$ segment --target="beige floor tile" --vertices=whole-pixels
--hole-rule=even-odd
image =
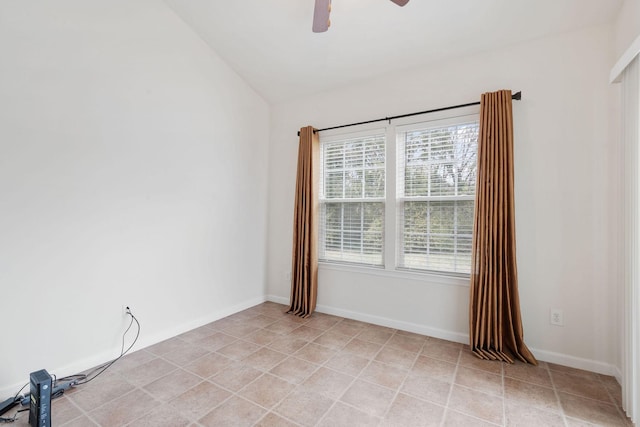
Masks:
[[[416,426],[435,427],[440,425],[445,413],[445,407],[421,400],[405,394],[399,393],[395,399],[385,417],[381,425],[384,427],[399,427]]]
[[[573,418],[604,426],[625,426],[626,422],[619,413],[616,406],[595,400],[585,398],[562,392],[559,395],[562,407],[566,415]]]
[[[112,365],[109,369],[110,372],[115,372],[117,373],[124,372],[142,365],[158,357],[144,350],[139,350],[132,353],[125,355]]]
[[[455,383],[463,386],[487,393],[502,397],[503,395],[503,377],[489,372],[460,366],[457,370],[455,379]]]
[[[360,333],[364,327],[364,326],[357,323],[352,322],[348,321],[350,319],[343,319],[343,320],[334,325],[330,330],[350,337],[354,337]]]
[[[554,385],[559,391],[570,393],[579,396],[601,401],[610,404],[614,404],[610,395],[604,385],[599,380],[597,377],[593,377],[563,373],[559,371],[552,371],[551,374]]]
[[[315,339],[314,343],[330,348],[337,350],[343,349],[349,342],[352,338],[348,336],[340,334],[336,332],[332,331],[328,331]]]
[[[289,333],[288,335],[295,338],[304,340],[309,342],[314,340],[325,332],[324,330],[317,329],[309,327],[306,325],[302,325]]]
[[[263,347],[248,356],[241,361],[248,365],[249,365],[261,370],[268,371],[279,363],[286,358],[287,358],[287,354],[286,354]]]
[[[186,391],[202,381],[200,377],[181,369],[178,369],[163,377],[145,386],[144,389],[156,399],[165,403]]]
[[[78,387],[74,393],[65,393],[68,399],[72,400],[78,407],[85,411],[90,411],[121,396],[130,392],[135,388],[129,383],[119,376],[102,378],[101,376],[93,381],[85,385]]]
[[[238,340],[237,338],[220,332],[217,332],[212,335],[207,336],[199,339],[193,343],[209,351],[215,351],[228,345],[229,345]]]
[[[238,394],[243,397],[265,408],[270,409],[286,396],[295,386],[292,384],[282,379],[267,373],[263,375],[243,388]]]
[[[551,379],[546,364],[539,364],[539,366],[529,365],[517,360],[512,364],[504,364],[503,368],[505,377],[509,377],[526,382],[532,383],[546,387],[552,387]]]
[[[360,379],[380,385],[394,390],[398,389],[403,382],[408,372],[406,369],[402,369],[397,367],[381,363],[376,361],[372,361],[359,376]]]
[[[177,337],[189,343],[193,343],[208,336],[214,335],[218,331],[207,326],[203,326],[186,332]]]
[[[557,412],[549,412],[542,409],[527,405],[523,405],[507,400],[505,403],[506,425],[508,427],[538,427],[542,426],[549,427],[562,427],[565,425],[563,417]]]
[[[51,407],[51,419],[55,421],[56,424],[63,424],[67,422],[71,421],[77,418],[82,415],[82,411],[67,398],[64,396],[53,401]],[[28,415],[28,411],[23,414]]]
[[[237,362],[227,366],[219,373],[211,377],[210,381],[222,387],[234,392],[238,391],[264,373],[262,371],[240,362]]]
[[[494,396],[454,384],[448,405],[449,408],[480,419],[496,424],[503,424],[503,398]]]
[[[448,409],[446,412],[443,427],[495,427],[496,425],[480,419],[461,413],[451,409]]]
[[[183,347],[162,355],[162,358],[171,362],[181,367],[186,365],[203,356],[210,352],[209,351],[199,346],[191,344],[185,344]]]
[[[546,363],[548,369],[552,372],[556,372],[592,379],[598,379],[599,375],[596,373],[580,369],[565,366],[552,363]]]
[[[157,358],[139,366],[122,372],[123,377],[132,384],[141,387],[150,383],[161,377],[170,373],[178,368],[174,365],[160,358]]]
[[[467,346],[408,332],[318,313],[306,318],[285,314],[287,306],[268,302],[261,304],[125,356],[93,381],[68,390],[63,397],[52,402],[54,425],[69,427],[105,425],[200,427],[216,425],[307,426],[430,426],[556,426],[631,425],[620,410],[621,389],[614,377],[543,362],[534,367],[518,361],[512,364],[477,359]],[[21,413],[13,426],[28,427],[28,414]],[[13,416],[15,409],[4,415]]]
[[[225,334],[240,338],[253,333],[260,329],[259,327],[243,322],[242,323],[224,328],[223,331]]]
[[[229,345],[217,350],[217,352],[223,355],[232,359],[239,360],[243,359],[250,354],[258,350],[260,346],[254,343],[242,340],[239,340]]]
[[[379,418],[369,414],[351,406],[346,405],[341,402],[337,402],[329,411],[318,425],[318,427],[334,427],[338,426],[361,427],[378,426],[380,422]]]
[[[202,417],[213,409],[221,404],[233,394],[223,389],[208,381],[204,381],[183,393],[170,401],[170,406],[175,410],[181,413],[187,418],[196,420]]]
[[[409,375],[406,379],[401,389],[402,392],[440,405],[446,405],[449,397],[452,386],[452,384],[448,382],[424,376],[413,376]]]
[[[502,374],[502,370],[503,362],[497,361],[491,361],[480,359],[477,357],[470,351],[468,346],[464,346],[460,354],[459,364],[462,366],[483,370],[496,374]]]
[[[264,329],[283,335],[287,334],[296,329],[301,325],[284,320],[280,320],[267,326]]]
[[[306,325],[313,328],[324,330],[326,331],[342,320],[343,318],[331,315],[316,312],[310,317]]]
[[[422,355],[436,359],[452,363],[457,363],[460,355],[461,346],[453,343],[444,342],[441,340],[436,340],[430,338],[425,343],[421,351]]]
[[[160,408],[160,402],[156,401],[148,394],[141,390],[137,389],[88,413],[89,417],[93,419],[103,427],[113,427],[122,426],[137,419],[154,408]]]
[[[308,361],[317,364],[323,364],[335,354],[336,350],[312,343],[309,343],[296,352],[295,355],[297,357]]]
[[[420,352],[426,341],[426,337],[422,336],[419,338],[415,336],[408,336],[397,333],[391,337],[385,345],[396,348],[405,351],[409,352],[416,353]]]
[[[261,314],[255,314],[255,312],[252,316],[244,321],[245,324],[257,327],[258,328],[263,328],[279,320],[278,319]]]
[[[343,351],[347,351],[349,352],[368,359],[372,359],[378,354],[382,347],[382,344],[365,341],[357,338],[353,338],[343,349]]]
[[[528,383],[506,377],[504,378],[505,398],[506,400],[515,404],[525,404],[534,407],[553,412],[559,412],[561,409],[555,391],[551,388],[541,386],[536,384]]]
[[[267,411],[248,401],[239,397],[234,396],[210,412],[198,421],[200,424],[206,427],[233,426],[235,427],[252,426],[261,418],[265,415]]]
[[[146,414],[129,424],[128,427],[185,427],[189,425],[190,421],[182,415],[167,407],[160,407]]]
[[[305,389],[328,397],[332,399],[336,400],[344,393],[354,380],[354,377],[322,367],[312,375],[305,381],[303,383],[301,387]]]
[[[192,362],[183,368],[205,379],[220,372],[234,361],[230,358],[217,353],[209,353],[204,356]]]
[[[283,353],[290,354],[295,352],[303,347],[309,343],[304,340],[296,338],[287,335],[283,336],[279,335],[276,339],[267,346],[270,348],[276,350]]]
[[[315,372],[319,366],[310,362],[291,356],[286,359],[270,370],[269,372],[293,384],[300,384]]]
[[[371,328],[373,327],[366,327],[356,336],[358,339],[383,345],[394,335],[395,331],[394,329],[379,327]]]
[[[274,332],[263,329],[260,329],[242,338],[245,340],[260,345],[267,345],[271,343],[280,337],[280,335]]]
[[[225,328],[233,326],[238,324],[239,323],[230,316],[225,318],[224,318],[207,324],[208,327],[218,330],[222,330]]]
[[[341,352],[333,356],[324,365],[333,369],[356,377],[370,362],[369,360],[348,352]]]
[[[287,396],[274,410],[274,412],[303,426],[313,426],[318,422],[334,403],[334,400],[328,397],[303,388],[299,388]]]
[[[417,357],[416,353],[407,352],[402,350],[385,345],[378,353],[373,360],[401,368],[409,369],[414,363]]]
[[[369,414],[380,417],[385,415],[395,396],[395,391],[387,388],[369,383],[362,380],[357,380],[344,394],[340,399],[343,402],[351,405]]]
[[[280,416],[272,412],[270,412],[264,416],[261,420],[259,420],[255,427],[295,427],[299,426],[299,425]]]
[[[428,376],[442,381],[453,382],[456,369],[456,365],[445,361],[423,356],[419,356],[415,362],[411,369],[411,375],[418,376]]]
[[[57,424],[63,427],[96,427],[97,424],[84,415],[83,415],[73,420],[63,424]],[[20,426],[16,424],[12,425],[16,427]],[[28,422],[24,425],[29,425]],[[52,422],[55,420],[52,418]]]

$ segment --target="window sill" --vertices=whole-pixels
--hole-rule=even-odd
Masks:
[[[339,271],[357,274],[361,274],[391,278],[396,278],[415,281],[432,284],[451,286],[456,286],[469,287],[469,275],[455,275],[439,274],[431,272],[418,272],[393,269],[386,269],[382,267],[369,267],[361,265],[354,265],[328,262],[324,261],[318,261],[319,271],[325,270],[330,271]]]

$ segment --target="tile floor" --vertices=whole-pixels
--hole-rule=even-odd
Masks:
[[[306,320],[284,314],[285,306],[267,302],[126,356],[93,382],[73,389],[53,402],[53,426],[283,426],[548,426],[631,425],[620,408],[620,387],[614,378],[542,362],[538,368],[519,363],[513,365],[482,361],[474,357],[466,346],[419,335],[319,313]],[[28,426],[28,412],[23,412],[13,426]]]

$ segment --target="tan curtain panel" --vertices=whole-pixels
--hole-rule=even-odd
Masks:
[[[480,129],[478,144],[478,160],[470,290],[470,345],[474,354],[483,359],[505,361],[513,364],[512,355],[525,362],[537,365],[537,361],[524,343],[517,282],[514,192],[512,94],[508,89],[496,92],[483,94],[481,98]]]
[[[317,219],[318,166],[319,162],[319,139],[312,126],[300,128],[300,135],[296,185],[294,213],[291,292],[289,312],[302,317],[310,316],[315,309],[317,296],[317,232],[318,228]]]

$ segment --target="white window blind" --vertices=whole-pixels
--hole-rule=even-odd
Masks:
[[[336,140],[322,140],[321,145],[321,184],[319,200],[320,206],[319,260],[333,261],[382,266],[384,257],[385,164],[385,137],[383,133],[362,136]]]
[[[396,237],[397,267],[402,269],[421,270],[470,274],[473,222],[476,176],[478,123],[467,118],[467,122],[446,125],[433,122],[397,132],[397,168],[396,172],[397,222]]]

